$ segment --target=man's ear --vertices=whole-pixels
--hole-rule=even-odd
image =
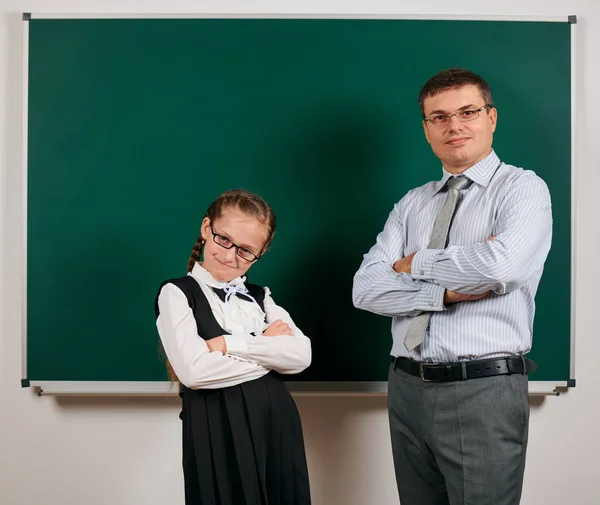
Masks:
[[[422,122],[425,136],[428,143],[431,144],[431,142],[429,136],[429,130],[427,122],[424,119]]]
[[[489,111],[489,118],[491,125],[492,129],[492,133],[495,132],[496,127],[497,123],[497,109],[492,107]]]

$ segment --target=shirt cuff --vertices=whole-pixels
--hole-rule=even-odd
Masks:
[[[243,356],[247,354],[248,350],[248,346],[245,335],[237,334],[232,335],[224,335],[224,337],[227,349],[227,354],[233,354]]]
[[[499,295],[503,295],[507,293],[507,283],[501,283],[492,291],[496,294]]]
[[[424,284],[419,295],[418,308],[423,311],[443,311],[445,308],[443,301],[444,300],[445,288],[441,286],[429,282]]]
[[[436,256],[442,251],[433,249],[426,249],[416,252],[412,260],[411,269],[411,274],[413,278],[417,279],[430,281],[433,280],[433,269],[436,258]]]

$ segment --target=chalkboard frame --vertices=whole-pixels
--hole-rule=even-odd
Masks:
[[[37,388],[38,394],[61,395],[143,395],[160,396],[177,394],[168,382],[126,382],[60,381],[29,381],[27,371],[27,179],[28,64],[29,20],[36,19],[145,18],[229,18],[324,19],[392,19],[411,20],[516,21],[565,22],[570,23],[571,43],[571,263],[570,324],[571,328],[570,343],[570,379],[566,381],[530,381],[530,395],[556,395],[568,388],[575,386],[575,320],[576,294],[575,290],[576,224],[575,208],[576,194],[576,152],[575,148],[576,130],[576,52],[575,48],[577,19],[575,15],[563,16],[423,16],[418,15],[410,16],[366,16],[362,15],[292,16],[276,14],[261,14],[223,15],[217,14],[161,15],[81,14],[68,15],[58,14],[39,14],[23,13],[23,95],[22,156],[22,208],[23,249],[22,311],[22,386]],[[350,394],[387,394],[387,382],[289,382],[290,388],[295,395]]]

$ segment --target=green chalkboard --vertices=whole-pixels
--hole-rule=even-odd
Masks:
[[[441,177],[441,167],[423,137],[417,98],[421,85],[438,70],[458,65],[482,74],[491,84],[500,117],[494,147],[503,161],[536,171],[548,183],[553,199],[554,241],[538,294],[532,358],[540,365],[532,380],[563,381],[570,379],[571,125],[570,23],[566,22],[453,21],[324,19],[33,19],[29,22],[27,141],[27,378],[33,381],[166,381],[163,364],[159,361],[153,302],[160,281],[183,274],[205,209],[222,190],[239,187],[258,192],[274,206],[279,226],[271,251],[250,272],[250,280],[270,287],[276,301],[288,310],[313,343],[313,365],[295,380],[320,381],[386,381],[391,343],[390,320],[354,309],[351,300],[352,277],[395,203],[412,187]],[[466,34],[472,43],[447,43]]]

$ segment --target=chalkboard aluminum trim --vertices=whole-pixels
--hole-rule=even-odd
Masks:
[[[189,13],[185,14],[177,13],[50,13],[30,13],[30,19],[205,19],[321,19],[362,19],[417,20],[493,21],[526,22],[570,22],[574,15],[548,16],[482,15],[468,15],[440,14],[436,15],[369,13],[362,14],[328,13],[319,14],[311,13],[252,13],[209,12],[205,13]]]
[[[178,387],[167,382],[157,381],[153,382],[83,381],[31,381],[31,386],[38,389],[38,395],[64,396],[178,396]],[[299,382],[287,382],[288,387],[294,396],[387,396],[387,382]],[[529,396],[559,395],[561,389],[567,389],[567,382],[547,381],[533,381],[529,383]]]
[[[29,71],[29,22],[22,22],[22,39],[23,61],[22,76],[23,82],[22,105],[22,145],[21,164],[22,220],[21,224],[22,242],[22,252],[21,256],[23,261],[22,267],[21,306],[21,321],[22,325],[21,330],[22,362],[21,366],[22,380],[27,380],[27,270],[27,193],[28,171],[28,93],[29,87],[28,83]]]
[[[569,378],[572,380],[576,379],[575,370],[576,325],[575,321],[576,297],[576,254],[577,246],[576,225],[577,221],[576,216],[576,190],[577,184],[576,171],[576,129],[577,125],[576,108],[576,97],[577,93],[576,86],[576,24],[571,24],[570,28],[571,58],[571,273],[570,340],[570,369]]]
[[[435,20],[512,21],[569,22],[571,39],[571,259],[570,366],[569,378],[575,380],[575,347],[576,325],[575,321],[576,273],[575,263],[577,238],[576,233],[576,190],[577,186],[576,169],[576,91],[576,23],[571,22],[572,16],[443,16],[359,15],[336,15],[230,14],[146,14],[64,14],[36,13],[29,16],[22,21],[23,77],[22,118],[22,230],[22,291],[21,295],[22,315],[21,343],[22,351],[22,380],[27,382],[27,230],[28,107],[29,24],[28,19],[89,19],[119,18],[123,19],[164,18],[268,18],[283,19],[287,18],[342,19],[378,19]],[[332,389],[335,384],[350,384],[353,389],[360,385],[358,393],[385,394],[387,386],[383,383],[371,382],[367,383],[322,383],[323,391]],[[77,387],[84,394],[123,394],[119,391],[106,390],[102,381],[102,387],[89,392]],[[166,394],[155,390],[146,392],[138,389],[129,394],[150,394],[155,395]],[[301,392],[297,387],[304,383],[290,383],[290,390]],[[90,383],[54,382],[43,382],[43,384],[88,384]],[[567,381],[563,383],[552,383],[559,387],[567,387]],[[339,393],[351,392],[343,386]],[[530,393],[533,385],[539,384],[533,381],[530,385]],[[43,394],[51,394],[50,389],[46,389]],[[63,394],[71,394],[68,387]],[[35,382],[30,383],[35,386]]]

